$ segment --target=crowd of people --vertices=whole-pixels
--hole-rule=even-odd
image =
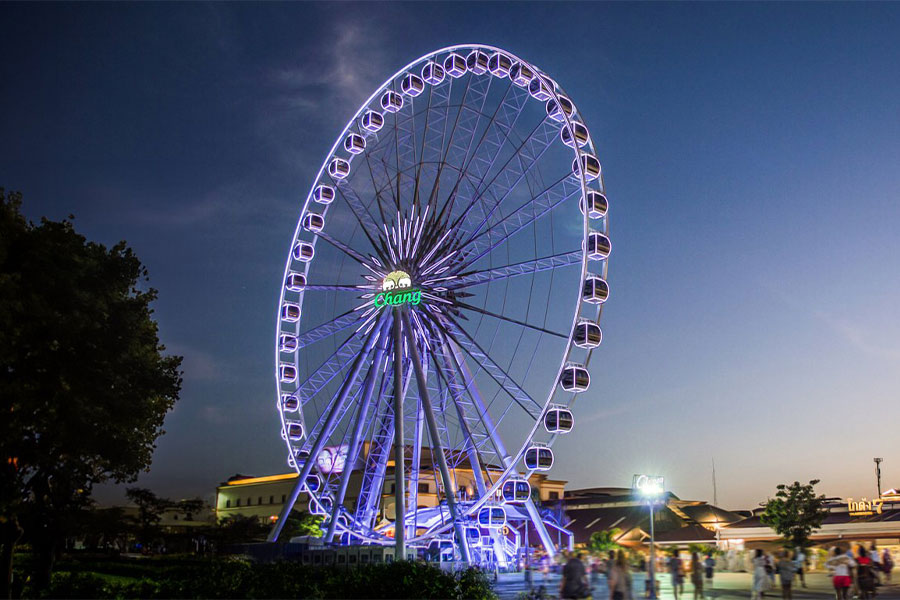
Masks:
[[[639,563],[631,564],[622,549],[609,552],[607,558],[587,560],[583,552],[569,556],[561,567],[561,578],[558,591],[559,597],[569,599],[602,598],[603,592],[599,584],[601,577],[605,577],[608,600],[634,600],[637,596],[634,589],[632,573],[636,570],[647,573],[648,562],[641,556]],[[882,582],[890,583],[894,561],[889,550],[879,551],[874,543],[868,548],[861,545],[854,549],[832,548],[824,565],[829,571],[837,600],[872,600]],[[792,600],[795,583],[805,588],[809,560],[803,549],[798,547],[793,550],[784,550],[773,554],[760,549],[754,551],[751,562],[752,587],[750,600],[763,600],[767,594],[775,595],[779,586],[782,600]],[[688,560],[683,560],[679,552],[674,550],[657,571],[658,575],[669,576],[675,600],[683,599],[686,579],[690,581],[694,600],[703,600],[704,590],[711,591],[716,569],[716,561],[711,551],[703,555],[693,551]],[[534,565],[542,575],[543,584],[538,587],[537,597],[544,597],[547,593],[546,586],[551,564],[545,560]],[[529,564],[525,564],[525,580],[529,590],[533,589],[535,568]],[[650,577],[645,577],[642,595],[648,597],[650,590]]]

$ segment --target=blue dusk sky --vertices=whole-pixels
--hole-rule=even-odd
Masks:
[[[0,3],[0,187],[23,191],[27,216],[59,219],[74,213],[79,231],[108,245],[125,238],[135,249],[160,292],[156,313],[167,348],[185,356],[183,396],[168,419],[150,471],[139,482],[167,496],[212,495],[216,483],[235,473],[268,474],[286,469],[273,401],[272,344],[281,274],[299,210],[324,156],[356,108],[395,70],[429,51],[460,42],[502,46],[555,76],[576,102],[598,146],[611,208],[611,298],[603,313],[604,343],[592,361],[593,387],[576,403],[576,429],[557,443],[553,474],[573,487],[629,484],[635,472],[664,474],[672,491],[684,498],[712,500],[711,461],[716,460],[719,503],[728,508],[753,507],[782,482],[820,478],[824,494],[859,497],[874,494],[873,456],[884,456],[884,487],[900,486],[900,438],[896,430],[900,378],[900,5],[892,3],[590,3],[469,4]],[[117,502],[121,492],[105,488],[100,499]]]

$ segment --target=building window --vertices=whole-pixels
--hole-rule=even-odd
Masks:
[[[423,493],[428,493],[429,491],[429,487],[428,483],[419,483],[418,486],[418,492]]]
[[[394,494],[395,492],[395,484],[391,484],[390,487],[388,494]]]
[[[548,494],[549,499],[552,500],[559,500],[559,492],[557,491],[550,491]]]
[[[248,498],[247,501],[247,506],[251,506],[252,504],[252,498]]]
[[[263,499],[262,497],[258,497],[258,505],[262,505],[263,503]]]
[[[173,520],[177,521],[178,520],[178,516],[176,513],[173,517]]]
[[[281,502],[282,504],[286,502],[286,495],[283,494],[281,498]]]
[[[271,496],[270,494],[269,500],[269,504],[273,504],[274,502],[274,496]]]
[[[225,505],[226,508],[230,508],[231,506],[231,500],[229,499],[227,499]]]
[[[241,506],[241,502],[240,498],[237,498],[236,501],[236,506],[239,507]]]

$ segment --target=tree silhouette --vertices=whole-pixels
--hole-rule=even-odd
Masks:
[[[150,306],[158,293],[147,285],[147,271],[124,241],[109,247],[89,241],[76,232],[70,220],[30,222],[20,213],[21,194],[0,192],[0,398],[3,402],[0,423],[0,519],[4,561],[3,596],[9,596],[12,552],[20,536],[22,520],[37,557],[34,583],[39,590],[48,583],[58,544],[64,538],[71,514],[87,507],[92,487],[102,481],[130,482],[149,466],[157,437],[162,434],[164,417],[177,400],[181,385],[180,357],[164,355]]]

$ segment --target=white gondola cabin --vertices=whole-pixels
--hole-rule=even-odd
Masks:
[[[503,78],[509,75],[512,64],[512,59],[507,55],[501,52],[496,52],[489,58],[488,65],[488,69],[494,76]]]
[[[565,391],[569,392],[580,393],[586,391],[590,385],[590,376],[588,371],[583,365],[575,364],[568,364],[563,369],[560,378],[560,385]]]
[[[325,185],[319,185],[314,190],[312,196],[315,201],[321,204],[329,204],[335,199],[335,191],[333,187]]]
[[[588,218],[595,219],[603,217],[607,214],[608,208],[608,201],[604,194],[600,192],[591,190],[587,194]],[[585,199],[582,197],[579,207],[583,215],[584,213]]]
[[[293,247],[292,254],[294,259],[303,262],[309,262],[314,258],[315,250],[313,245],[305,242],[299,242]]]
[[[526,501],[530,498],[531,490],[531,486],[527,480],[518,478],[513,478],[503,483],[502,490],[502,496],[505,503],[522,503]]]
[[[316,233],[320,232],[323,230],[325,223],[323,215],[312,213],[307,213],[304,217],[302,222],[304,229]]]
[[[281,312],[281,319],[286,322],[295,322],[299,321],[301,313],[300,305],[293,303],[284,303]]]
[[[585,320],[576,324],[573,333],[573,342],[577,347],[585,349],[592,349],[598,347],[602,341],[602,331],[599,325],[591,321]]]
[[[287,363],[282,363],[279,367],[280,378],[281,382],[286,383],[291,383],[297,380],[297,370],[295,366]]]
[[[479,527],[470,525],[464,528],[464,533],[466,541],[469,546],[475,545],[479,545],[481,540],[481,533]]]
[[[436,63],[430,61],[424,65],[421,71],[422,80],[431,85],[438,85],[444,80],[445,74],[443,67]]]
[[[502,507],[496,506],[483,506],[478,513],[478,522],[481,527],[492,528],[499,528],[506,525],[506,512]]]
[[[288,291],[297,292],[302,291],[306,285],[306,277],[303,273],[295,272],[290,272],[286,278],[285,287]]]
[[[322,480],[320,476],[315,473],[310,473],[304,481],[304,486],[308,491],[315,492],[319,490],[322,486]],[[298,457],[298,461],[300,460]]]
[[[596,260],[603,260],[609,257],[611,249],[611,243],[608,237],[600,232],[592,231],[588,234],[587,245],[587,252],[589,259]]]
[[[362,116],[360,120],[360,124],[363,129],[371,133],[377,132],[384,126],[384,118],[382,114],[376,111],[368,110]]]
[[[589,140],[589,133],[587,128],[582,124],[578,122],[571,122],[571,124],[561,127],[560,136],[563,143],[570,147],[583,147]]]
[[[551,99],[547,101],[546,108],[547,115],[552,119],[558,122],[564,122],[567,116],[570,119],[575,112],[574,104],[566,97],[561,95],[556,99]]]
[[[553,434],[568,433],[574,428],[574,417],[572,412],[567,407],[556,406],[548,409],[544,419],[544,424],[546,431]]]
[[[415,97],[421,94],[424,89],[424,81],[417,75],[410,73],[405,76],[401,83],[401,89],[403,93],[411,97]]]
[[[453,78],[458,78],[465,74],[467,67],[466,60],[460,55],[456,53],[450,53],[445,59],[443,63],[444,69],[449,76]]]
[[[587,303],[592,304],[602,304],[608,299],[609,291],[608,283],[601,277],[596,275],[589,275],[584,279],[582,294],[582,300]]]
[[[288,438],[292,441],[299,441],[304,437],[304,433],[302,423],[294,421],[292,422],[286,422],[286,429]]]
[[[527,88],[532,79],[535,77],[534,71],[526,64],[520,61],[518,61],[511,67],[509,76],[512,82],[519,87]]]
[[[402,109],[403,105],[403,97],[394,91],[388,89],[382,96],[380,102],[381,106],[386,112],[395,113]]]
[[[528,89],[531,96],[540,101],[547,101],[552,97],[553,85],[548,79],[541,75],[537,75],[529,83]]]
[[[540,471],[546,471],[551,469],[554,461],[552,450],[547,446],[533,445],[526,450],[524,458],[525,465],[529,470]]]
[[[344,140],[344,149],[351,154],[359,154],[365,151],[366,146],[366,142],[364,138],[358,134],[354,133],[350,133]]]
[[[350,164],[347,160],[337,157],[336,157],[329,163],[328,170],[331,177],[335,179],[344,179],[349,175],[350,169]]]
[[[281,405],[284,412],[295,412],[299,409],[300,405],[299,399],[295,395],[291,394],[283,394],[281,398]]]
[[[572,165],[572,173],[577,176],[580,175],[583,168],[586,181],[592,181],[597,179],[601,173],[601,166],[599,161],[595,156],[588,154],[582,154],[579,161],[579,158],[574,159]]]
[[[296,336],[289,334],[281,334],[279,340],[279,350],[282,352],[291,353],[296,351],[298,347],[298,340]]]
[[[467,56],[466,61],[467,67],[469,71],[476,75],[481,75],[487,72],[489,59],[487,54],[479,50],[474,50]]]

